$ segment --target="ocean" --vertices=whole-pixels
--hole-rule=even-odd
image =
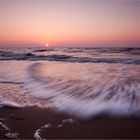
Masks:
[[[0,83],[3,84],[7,83],[8,84],[16,87],[18,84],[21,89],[20,93],[15,93],[13,86],[10,93],[5,93],[0,93],[0,106],[8,105],[20,107],[33,106],[47,107],[50,105],[59,110],[81,117],[88,117],[93,116],[99,113],[105,112],[109,113],[113,115],[125,115],[134,114],[140,111],[140,49],[132,48],[62,48],[25,48],[23,49],[19,48],[14,49],[10,48],[11,49],[0,49]]]
[[[105,114],[111,117],[126,117],[133,116],[140,117],[140,48],[4,48],[0,50],[0,107],[15,107],[20,109],[29,107],[50,108],[55,111],[64,113],[73,117],[86,120],[93,118],[101,114]]]

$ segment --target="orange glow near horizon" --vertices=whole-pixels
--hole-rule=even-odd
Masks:
[[[0,19],[2,19],[0,25],[0,44],[4,43],[35,44],[46,44],[46,42],[51,46],[55,46],[63,44],[111,44],[118,43],[135,44],[140,44],[140,1],[121,1],[113,0],[115,1],[106,0],[73,0],[69,1],[63,0],[19,0],[0,0]]]

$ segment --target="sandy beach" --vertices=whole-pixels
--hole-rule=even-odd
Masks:
[[[119,138],[117,139],[124,138],[129,138],[133,139],[140,138],[140,120],[136,118],[110,118],[104,115],[96,117],[96,118],[88,120],[80,120],[72,118],[69,118],[69,116],[55,112],[49,109],[43,109],[35,107],[30,107],[21,109],[5,107],[0,109],[0,118],[4,118],[3,123],[11,130],[9,131],[17,134],[17,138],[24,139],[30,139],[37,138],[37,134],[35,137],[35,132],[37,133],[37,130],[41,129],[41,131],[38,131],[41,138],[52,138],[63,139],[76,138],[78,139],[83,138],[81,139],[90,138]],[[5,130],[0,126],[1,133],[0,134],[0,138],[3,139],[8,138],[8,137],[4,135],[8,132]]]

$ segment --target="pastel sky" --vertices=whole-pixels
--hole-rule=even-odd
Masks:
[[[45,46],[48,42],[49,46],[82,46],[86,45],[93,46],[117,45],[122,46],[136,46],[140,47],[140,0],[0,0],[0,46],[12,46],[16,45],[23,46]]]

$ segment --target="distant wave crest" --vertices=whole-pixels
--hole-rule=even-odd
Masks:
[[[112,63],[129,64],[135,64],[139,65],[140,63],[140,59],[138,58],[105,58],[107,57],[101,58],[95,57],[93,58],[89,56],[87,57],[81,57],[68,55],[67,53],[65,54],[49,54],[45,55],[41,54],[35,54],[31,52],[26,53],[22,53],[8,52],[0,51],[0,60],[19,60],[34,61],[38,61],[43,60],[52,61],[69,62],[88,63],[86,62],[91,63]],[[44,52],[46,50],[40,50],[42,51],[38,51],[40,52]],[[85,51],[84,53],[86,53]]]

